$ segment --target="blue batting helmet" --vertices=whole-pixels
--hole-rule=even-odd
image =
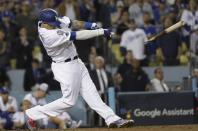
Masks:
[[[44,9],[40,12],[39,17],[39,21],[40,21],[44,23],[46,23],[53,26],[58,27],[59,27],[61,23],[58,21],[57,16],[58,18],[58,13],[54,10],[49,8],[45,8],[47,9]]]

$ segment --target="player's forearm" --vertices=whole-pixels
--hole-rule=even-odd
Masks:
[[[71,35],[70,40],[84,40],[99,36],[104,35],[104,29],[99,29],[95,30],[85,30],[73,32],[71,32]]]

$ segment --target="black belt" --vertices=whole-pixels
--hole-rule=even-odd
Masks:
[[[66,60],[60,62],[69,62],[73,60],[78,59],[78,56],[74,56],[73,59],[71,58],[66,59]],[[53,61],[52,59],[52,62],[56,63],[60,63],[59,62]]]

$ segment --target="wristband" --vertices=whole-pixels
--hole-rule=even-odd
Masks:
[[[84,28],[89,29],[93,28],[92,27],[92,23],[90,22],[86,22],[85,21]]]

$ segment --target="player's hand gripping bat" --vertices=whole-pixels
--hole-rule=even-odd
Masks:
[[[167,28],[158,34],[150,38],[146,41],[144,42],[150,42],[155,40],[159,38],[164,35],[176,30],[177,29],[184,26],[185,24],[185,22],[184,21],[180,21],[175,24]]]

